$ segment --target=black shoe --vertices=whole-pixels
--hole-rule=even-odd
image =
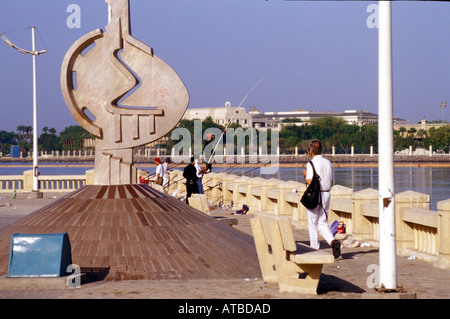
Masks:
[[[341,244],[339,240],[333,240],[331,244],[332,249],[334,258],[337,259],[341,254]]]

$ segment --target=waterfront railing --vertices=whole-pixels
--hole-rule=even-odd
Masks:
[[[39,190],[43,192],[70,192],[88,184],[91,179],[92,173],[92,169],[91,171],[87,171],[85,175],[49,175],[39,176],[38,180],[39,184]],[[33,170],[28,170],[23,172],[23,175],[8,175],[0,176],[0,191],[4,192],[7,191],[13,192],[14,191],[19,191],[28,192],[33,190]]]
[[[241,209],[244,204],[249,207],[249,215],[253,212],[262,212],[289,217],[293,226],[299,228],[307,228],[308,223],[306,209],[300,202],[301,196],[306,188],[306,184],[295,181],[284,181],[274,178],[268,179],[213,172],[206,175],[203,179],[203,185],[209,205],[232,205],[236,209]],[[412,257],[431,262],[438,268],[450,268],[450,198],[437,203],[437,211],[430,210],[430,196],[409,190],[395,195],[396,229],[396,239],[398,255]],[[331,190],[331,199],[329,213],[329,222],[342,221],[345,225],[346,233],[336,235],[342,239],[348,239],[376,246],[379,239],[379,195],[377,190],[370,188],[358,191],[339,185],[334,185]],[[39,176],[40,190],[44,192],[68,192],[73,191],[85,185],[94,184],[94,170],[88,170],[85,175],[55,175]],[[0,176],[0,191],[32,191],[33,171],[29,170],[20,175]],[[185,196],[185,181],[181,170],[174,170],[170,172],[171,180],[166,192],[181,199]]]
[[[23,190],[24,188],[24,176],[22,175],[8,175],[4,176],[0,176],[0,190],[4,191],[5,190],[12,190],[10,191],[17,190]]]
[[[265,179],[258,177],[253,178],[223,173],[211,173],[202,178],[206,196],[210,205],[232,205],[236,210],[241,209],[244,204],[249,207],[249,213],[256,212],[262,212],[289,217],[293,226],[299,228],[307,228],[308,222],[306,210],[300,200],[307,185],[296,181],[284,181],[277,179]],[[430,196],[409,190],[395,195],[397,253],[401,256],[406,256],[432,262],[434,266],[441,268],[450,268],[450,198],[437,203],[437,211],[430,210]],[[376,246],[379,239],[379,195],[377,190],[371,188],[355,192],[350,188],[339,185],[334,185],[331,190],[331,199],[329,213],[329,220],[330,224],[336,220],[345,223],[346,234],[337,234],[338,238],[360,243]],[[184,189],[184,181],[181,171],[171,171],[171,179],[180,182],[168,185],[167,193],[182,196]]]

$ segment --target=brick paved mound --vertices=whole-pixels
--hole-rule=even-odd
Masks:
[[[98,186],[90,185],[71,193],[57,201],[22,218],[0,231],[0,276],[7,276],[11,237],[13,233],[31,234],[56,233],[68,232],[72,252],[72,262],[80,266],[82,271],[103,274],[106,280],[151,279],[167,279],[250,278],[261,277],[259,265],[252,237],[192,208],[185,203],[143,184],[135,185]]]

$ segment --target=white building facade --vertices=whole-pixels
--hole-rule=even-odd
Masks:
[[[206,117],[210,116],[215,123],[225,126],[230,122],[239,124],[244,128],[248,128],[252,127],[259,128],[263,128],[278,127],[282,125],[302,125],[306,124],[310,121],[326,116],[338,117],[343,119],[348,124],[361,126],[365,124],[374,123],[378,123],[378,115],[368,111],[356,110],[347,110],[343,112],[323,111],[310,111],[302,109],[297,109],[292,111],[280,112],[260,112],[254,107],[250,107],[248,114],[244,107],[218,107],[216,108],[192,108],[187,110],[183,118],[189,120],[199,119],[203,121]],[[394,116],[394,124],[407,124],[408,120],[400,119]],[[292,120],[288,122],[282,122],[287,119]]]

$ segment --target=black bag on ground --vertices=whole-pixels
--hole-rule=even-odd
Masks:
[[[301,199],[301,203],[307,208],[309,209],[313,209],[320,205],[321,197],[320,181],[320,177],[316,172],[313,164],[312,161],[309,161],[313,169],[313,177],[310,184],[308,186],[303,195]]]

